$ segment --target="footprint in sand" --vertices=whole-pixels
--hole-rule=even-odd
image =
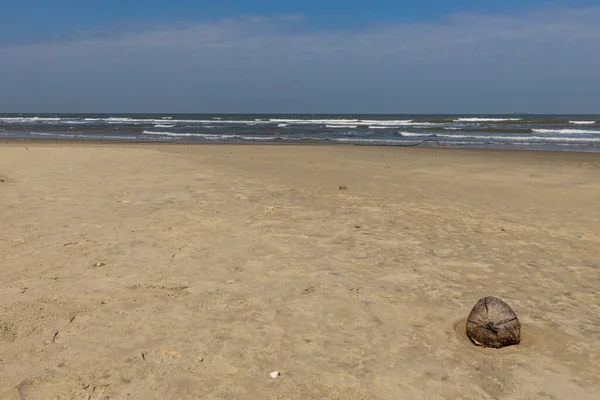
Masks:
[[[18,333],[14,325],[6,323],[0,323],[0,341],[14,342],[17,339]]]
[[[134,290],[143,290],[152,293],[159,293],[168,297],[176,297],[187,294],[187,289],[189,289],[189,286],[172,286],[158,285],[142,284],[138,284],[129,287],[129,289]]]
[[[205,311],[209,311],[217,309],[222,309],[226,307],[226,302],[222,295],[217,293],[203,293],[198,298],[196,307],[198,312]]]
[[[157,350],[149,352],[142,352],[141,355],[142,360],[147,362],[161,364],[167,362],[172,362],[182,357],[182,352],[175,350],[163,349],[161,350]]]
[[[25,380],[15,388],[20,400],[26,400],[66,399],[80,400],[100,399],[104,394],[104,390],[95,390],[98,388],[85,387],[79,384],[68,382],[53,382],[41,380]]]

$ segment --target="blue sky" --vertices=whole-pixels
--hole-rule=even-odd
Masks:
[[[411,113],[415,112],[498,113],[525,111],[548,113],[600,113],[600,23],[600,6],[597,1],[440,1],[271,1],[182,1],[172,0],[36,1],[20,0],[1,3],[0,48],[0,112],[320,112]]]
[[[509,0],[497,1],[467,0],[431,0],[409,1],[387,0],[351,0],[337,1],[315,0],[294,1],[272,0],[230,0],[208,1],[180,0],[104,0],[100,1],[62,0],[10,0],[2,2],[2,23],[0,27],[1,42],[26,42],[53,39],[118,27],[123,30],[128,24],[142,27],[157,23],[202,21],[244,15],[278,16],[298,14],[304,17],[307,26],[314,29],[339,28],[350,29],[385,23],[428,21],[438,19],[453,13],[516,14],[543,8],[548,9],[574,8],[598,5],[598,0]]]

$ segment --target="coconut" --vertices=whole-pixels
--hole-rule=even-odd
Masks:
[[[502,300],[495,297],[484,297],[477,302],[468,316],[466,326],[466,333],[470,340],[476,345],[485,347],[498,348],[520,344],[520,336],[521,324],[516,314],[507,303]]]

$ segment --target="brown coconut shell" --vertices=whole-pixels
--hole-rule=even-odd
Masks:
[[[466,326],[466,331],[467,335],[473,343],[479,346],[494,348],[500,348],[519,344],[521,339],[520,335],[521,324],[517,316],[510,306],[502,300],[495,297],[484,297],[477,302],[468,316]]]

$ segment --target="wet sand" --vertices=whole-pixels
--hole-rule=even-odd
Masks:
[[[600,286],[600,154],[337,146],[274,146],[121,144],[80,142],[2,141],[0,151],[0,399],[563,399],[596,399],[600,397],[600,309],[597,292]],[[508,301],[523,323],[522,345],[499,350],[473,347],[464,334],[465,318],[478,299],[489,294]]]

